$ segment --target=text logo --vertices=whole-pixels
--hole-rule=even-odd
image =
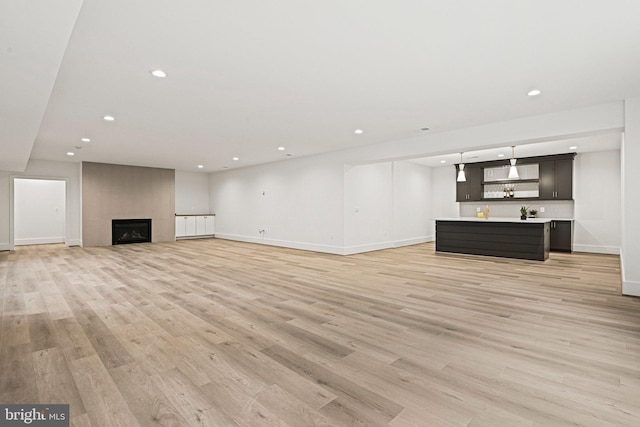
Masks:
[[[32,426],[39,427],[69,427],[69,404],[53,404],[49,405],[35,404],[0,404],[0,427]]]

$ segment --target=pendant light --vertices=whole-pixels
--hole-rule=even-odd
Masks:
[[[510,166],[508,176],[509,179],[519,179],[519,175],[517,170],[516,167],[516,161],[514,153],[515,146],[512,146],[512,157],[510,160]]]
[[[464,170],[464,165],[462,162],[462,158],[463,152],[461,152],[460,155],[460,160],[459,169],[457,178],[457,182],[466,182],[466,178]]]

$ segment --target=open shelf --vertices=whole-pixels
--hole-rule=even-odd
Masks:
[[[535,183],[539,182],[539,179],[514,179],[512,180],[506,179],[502,180],[484,181],[480,184],[485,185],[494,185],[507,184],[528,183]]]

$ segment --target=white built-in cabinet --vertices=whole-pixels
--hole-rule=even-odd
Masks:
[[[205,214],[199,214],[195,215],[192,214],[188,215],[176,215],[175,219],[176,223],[176,238],[181,239],[185,238],[208,237],[213,237],[215,234],[215,215]]]

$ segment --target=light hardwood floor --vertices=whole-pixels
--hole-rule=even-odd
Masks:
[[[66,248],[58,245],[20,247],[14,252],[0,253],[0,403],[70,403],[73,426],[313,426],[640,426],[640,299],[620,296],[619,258],[615,256],[553,253],[546,263],[434,253],[433,243],[344,257],[212,239],[98,248]]]

